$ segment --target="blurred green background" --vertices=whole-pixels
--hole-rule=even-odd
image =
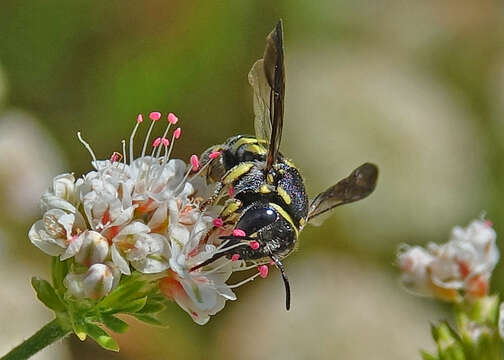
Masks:
[[[238,289],[238,298],[201,328],[174,304],[168,311],[173,321],[168,330],[135,324],[129,333],[119,336],[120,354],[107,353],[88,341],[81,343],[74,337],[38,354],[38,359],[334,359],[419,359],[418,348],[431,349],[429,322],[449,314],[432,300],[412,298],[400,288],[394,260],[397,244],[447,240],[452,225],[464,225],[485,211],[500,234],[504,229],[504,168],[501,160],[504,156],[504,5],[494,1],[325,0],[317,1],[90,1],[74,0],[0,1],[0,281],[0,350],[1,354],[41,327],[51,315],[37,302],[28,282],[33,274],[47,275],[50,259],[28,243],[27,231],[39,215],[37,200],[54,175],[71,171],[79,175],[91,169],[89,155],[75,138],[79,129],[102,159],[120,148],[120,140],[129,136],[137,114],[152,111],[175,112],[185,133],[175,149],[175,156],[184,159],[235,134],[253,132],[251,91],[246,76],[253,62],[263,54],[264,39],[280,17],[284,19],[287,75],[286,116],[282,151],[300,166],[312,197],[367,160],[379,164],[381,172],[376,192],[364,201],[338,209],[322,227],[306,227],[299,250],[286,261],[293,289],[293,308],[288,314],[283,307],[283,288],[278,274]],[[504,290],[504,273],[499,265],[493,279],[493,289]]]

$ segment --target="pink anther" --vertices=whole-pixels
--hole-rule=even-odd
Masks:
[[[213,160],[214,159],[216,159],[220,157],[221,153],[222,152],[217,151],[213,151],[215,152],[210,153],[209,158]]]
[[[174,134],[174,138],[177,139],[179,139],[181,135],[181,129],[180,127],[176,129],[173,134]]]
[[[234,229],[232,233],[234,235],[232,236],[238,237],[242,237],[246,236],[246,235],[245,231],[244,231],[240,229]]]
[[[169,146],[170,142],[167,138],[163,138],[161,139],[163,146]]]
[[[167,118],[170,123],[172,124],[176,124],[178,121],[178,117],[172,113],[169,113]]]
[[[197,155],[191,155],[190,160],[192,166],[192,170],[195,172],[199,169],[200,165],[200,163]]]
[[[261,265],[259,266],[258,267],[259,273],[262,278],[266,278],[268,274],[269,270],[268,266],[266,265]]]
[[[213,225],[216,227],[222,227],[223,225],[223,220],[221,218],[217,218],[213,220]]]
[[[143,122],[143,118],[142,114],[138,114],[137,119],[137,123],[139,124]]]
[[[229,197],[234,197],[235,193],[235,190],[233,186],[230,186],[228,190],[228,193]]]
[[[162,142],[162,138],[158,137],[159,138],[156,138],[153,142],[152,146],[154,147],[158,147],[161,143]]]
[[[119,161],[122,159],[122,154],[118,153],[119,152],[115,152],[111,155],[110,160],[110,162],[114,162]]]
[[[232,255],[231,260],[232,261],[234,262],[240,259],[240,255],[236,253]]]
[[[149,118],[154,121],[156,121],[160,119],[161,117],[161,113],[159,112],[152,112],[149,114]]]
[[[249,244],[252,249],[255,250],[259,249],[260,245],[257,241],[251,241]]]

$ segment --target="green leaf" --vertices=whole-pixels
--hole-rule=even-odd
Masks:
[[[147,302],[143,308],[138,312],[144,314],[149,314],[158,313],[164,310],[165,309],[165,305],[159,302],[155,301],[150,301],[150,297]]]
[[[492,296],[486,296],[477,300],[472,304],[470,309],[467,313],[471,320],[481,323],[487,322],[491,324],[496,325],[497,324],[499,304],[499,297],[496,295]]]
[[[49,308],[57,312],[62,312],[66,311],[66,308],[57,295],[55,291],[49,282],[45,280],[37,278],[38,277],[33,277],[31,281],[32,286],[36,292],[39,300]]]
[[[114,309],[124,307],[124,303],[128,303],[133,299],[138,297],[138,293],[142,288],[145,284],[145,282],[140,280],[131,280],[119,285],[119,286],[102,300],[98,305],[99,308],[106,309]]]
[[[164,326],[163,327],[168,325],[167,322],[163,321],[157,317],[156,317],[152,315],[134,313],[136,314],[129,314],[140,321],[141,321],[150,325],[160,326]]]
[[[78,320],[79,321],[73,321],[72,323],[72,327],[74,332],[78,338],[82,341],[84,341],[87,337],[86,327],[82,321]]]
[[[437,356],[430,354],[422,350],[421,353],[423,360],[439,360]]]
[[[438,326],[433,328],[433,336],[438,346],[439,358],[442,360],[466,360],[463,347],[460,338],[456,332],[445,322],[438,324]]]
[[[107,350],[115,351],[119,351],[119,347],[117,343],[110,335],[97,325],[90,323],[85,324],[87,334],[97,342],[102,347]]]
[[[60,261],[59,257],[53,257],[52,264],[52,280],[54,287],[56,291],[65,292],[65,288],[63,282],[68,272],[68,266],[66,262],[67,261]]]
[[[117,333],[123,333],[127,331],[129,327],[127,323],[120,319],[112,315],[102,315],[101,318],[103,324],[108,328],[113,331]]]
[[[131,313],[136,313],[143,309],[147,302],[147,297],[142,297],[144,298],[137,299],[130,302],[129,303],[117,308],[117,312],[126,313],[130,314]]]

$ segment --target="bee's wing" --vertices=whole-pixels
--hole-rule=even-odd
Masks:
[[[267,37],[265,50],[263,59],[256,61],[248,75],[249,82],[254,91],[255,132],[258,139],[267,141],[269,144],[266,169],[270,169],[272,165],[276,162],[278,156],[282,133],[284,109],[285,81],[284,55],[283,48],[283,32],[282,21],[280,20],[273,31]]]
[[[370,163],[365,163],[356,169],[348,176],[318,195],[310,203],[307,221],[309,222],[321,215],[338,206],[357,201],[366,197],[372,193],[375,188],[378,175],[378,167]]]
[[[269,143],[271,135],[270,106],[269,101],[271,90],[266,79],[264,68],[264,63],[263,58],[255,62],[248,75],[249,84],[253,87],[253,105],[255,118],[254,120],[255,134],[257,139],[262,140]]]

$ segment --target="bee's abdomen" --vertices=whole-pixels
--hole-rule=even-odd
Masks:
[[[281,173],[277,185],[277,192],[279,196],[285,204],[286,209],[292,217],[295,222],[299,223],[301,219],[306,219],[308,211],[308,199],[307,197],[303,179],[297,169],[293,165],[286,162],[282,162],[277,165],[277,170]]]

